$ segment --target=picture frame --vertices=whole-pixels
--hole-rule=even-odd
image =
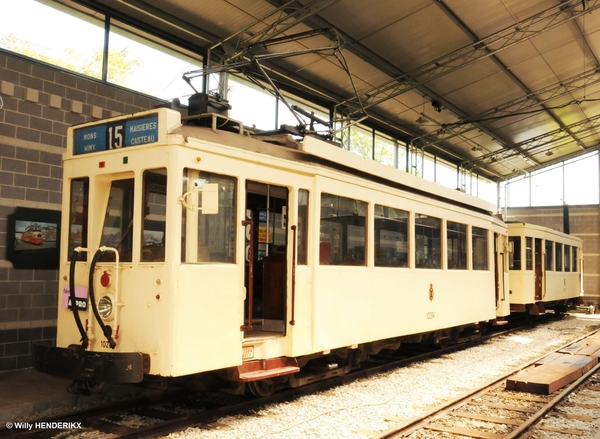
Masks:
[[[59,265],[60,245],[60,228],[61,212],[52,210],[17,207],[13,214],[8,215],[6,259],[13,263],[14,268],[23,269],[57,269]]]

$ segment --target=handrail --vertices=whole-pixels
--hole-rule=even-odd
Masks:
[[[113,293],[115,299],[114,310],[115,313],[113,321],[114,326],[115,330],[115,334],[114,338],[117,339],[119,338],[119,327],[118,320],[120,307],[123,305],[120,301],[120,285],[119,281],[120,265],[120,258],[118,248],[103,246],[99,249],[105,252],[109,251],[114,253],[115,255],[114,292]]]
[[[249,325],[241,325],[240,331],[251,330],[253,329],[252,323],[253,313],[253,294],[254,272],[254,221],[248,221],[242,220],[242,226],[250,226],[250,230],[249,237],[250,241],[249,258],[248,288],[248,313]]]
[[[293,232],[293,241],[292,264],[292,276],[291,293],[292,297],[291,302],[291,316],[290,325],[295,325],[295,287],[296,279],[295,281],[296,273],[296,259],[297,237],[297,226],[292,224],[291,228]]]
[[[81,340],[83,349],[87,348],[89,343],[89,339],[87,334],[82,324],[77,307],[75,297],[75,271],[76,263],[78,256],[79,252],[84,249],[80,247],[76,247],[71,256],[71,260],[69,274],[69,295],[71,303],[71,311],[73,312],[76,324],[79,332],[82,338]]]
[[[104,335],[109,343],[110,346],[113,350],[116,346],[116,342],[112,336],[112,327],[109,325],[105,325],[100,316],[98,310],[95,300],[94,291],[94,273],[96,264],[99,258],[104,254],[104,250],[100,247],[95,254],[90,265],[89,278],[89,291],[90,303],[92,307],[93,313],[98,323],[101,328]]]

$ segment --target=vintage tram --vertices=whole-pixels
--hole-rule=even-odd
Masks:
[[[504,322],[510,312],[507,225],[494,214],[495,205],[364,158],[310,134],[299,140],[288,134],[253,132],[234,120],[214,114],[184,116],[177,110],[160,108],[71,127],[64,157],[64,192],[59,278],[57,347],[36,346],[36,369],[81,381],[140,382],[146,376],[177,377],[214,372],[239,393],[247,389],[258,395],[268,394],[281,385],[299,386],[308,381],[346,372],[380,349],[397,347],[404,342],[429,341],[442,344],[476,333],[484,324]]]
[[[559,313],[564,313],[571,306],[580,304],[583,291],[583,276],[582,239],[574,236],[553,230],[542,226],[517,222],[508,222],[509,238],[509,268],[510,302],[511,312],[524,312],[530,315],[536,315],[543,314],[547,307]]]

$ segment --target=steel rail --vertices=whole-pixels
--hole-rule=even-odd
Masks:
[[[547,352],[533,360],[524,366],[517,367],[488,383],[441,405],[433,408],[399,426],[386,431],[379,435],[371,437],[374,439],[389,439],[402,437],[406,437],[414,432],[427,427],[427,423],[435,416],[444,415],[448,414],[453,410],[464,405],[478,397],[487,394],[492,390],[503,385],[506,379],[515,374],[530,367],[547,356]],[[547,403],[544,407],[537,411],[521,425],[507,435],[502,439],[514,439],[529,428],[551,409],[592,375],[591,371],[596,371],[600,369],[600,363],[591,370]],[[559,351],[586,338],[600,330],[595,330],[570,342],[556,349],[555,352]]]

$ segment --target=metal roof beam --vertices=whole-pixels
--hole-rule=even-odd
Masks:
[[[368,108],[379,104],[445,75],[458,70],[479,60],[489,57],[524,41],[600,8],[600,0],[588,0],[587,7],[583,10],[581,0],[570,0],[557,6],[548,9],[518,23],[436,59],[430,62],[391,79],[365,92],[360,98],[363,103],[363,108]],[[352,98],[340,103],[351,113],[356,111],[357,99]]]
[[[534,112],[543,111],[547,112],[551,108],[545,107],[538,110],[532,110],[543,104],[548,104],[553,100],[570,95],[582,90],[586,87],[600,82],[600,69],[596,67],[587,71],[552,85],[530,93],[522,97],[510,101],[504,104],[474,116],[460,120],[453,124],[442,125],[442,128],[434,133],[428,133],[414,139],[414,142],[424,147],[431,146],[475,130],[479,130],[486,124],[504,118],[528,114]]]

